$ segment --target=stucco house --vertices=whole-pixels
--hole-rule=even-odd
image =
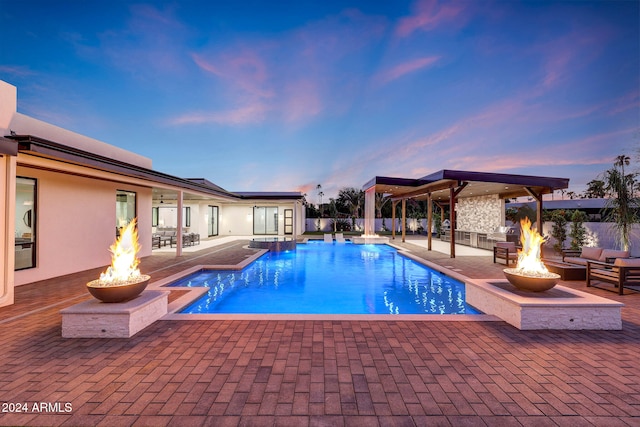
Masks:
[[[216,236],[295,236],[304,232],[305,216],[301,192],[230,192],[203,178],[188,179],[172,176],[152,169],[152,159],[27,116],[17,111],[17,87],[0,80],[0,241],[2,246],[0,261],[0,307],[14,303],[14,287],[110,264],[109,247],[122,227],[135,217],[138,221],[138,231],[142,257],[152,254],[152,235],[159,228],[174,228],[179,242],[183,233],[194,233],[205,239]],[[176,255],[182,254],[182,245],[175,244]]]

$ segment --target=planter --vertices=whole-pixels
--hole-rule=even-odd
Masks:
[[[106,303],[115,303],[128,301],[138,296],[146,287],[151,277],[147,275],[141,275],[138,281],[132,283],[128,283],[120,285],[108,286],[100,285],[100,280],[95,280],[87,283],[87,290],[97,299]]]
[[[546,291],[554,287],[557,283],[560,277],[558,274],[552,273],[547,273],[547,275],[533,276],[525,275],[518,273],[516,269],[508,268],[503,270],[504,273],[507,279],[512,285],[521,290],[535,292],[541,292]]]

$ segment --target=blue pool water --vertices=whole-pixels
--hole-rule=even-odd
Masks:
[[[328,314],[478,314],[479,312],[465,303],[465,288],[464,284],[402,256],[392,247],[385,245],[364,245],[311,242],[298,245],[296,251],[265,254],[242,271],[203,270],[175,282],[170,286],[193,287],[210,287],[209,291],[181,312],[185,313],[245,313]]]

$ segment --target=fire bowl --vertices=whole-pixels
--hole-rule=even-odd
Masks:
[[[541,292],[546,291],[554,287],[557,283],[560,277],[560,275],[553,273],[548,273],[545,275],[536,276],[530,275],[524,275],[513,268],[508,268],[503,270],[504,273],[507,279],[512,285],[521,290],[536,292]]]
[[[141,275],[138,281],[135,282],[109,286],[101,285],[99,280],[95,280],[87,283],[87,289],[94,297],[103,302],[108,303],[115,303],[128,301],[138,296],[146,287],[151,277],[147,275]]]

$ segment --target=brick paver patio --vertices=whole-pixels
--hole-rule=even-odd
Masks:
[[[202,425],[291,426],[323,425],[462,426],[639,426],[640,418],[640,294],[631,293],[621,297],[612,292],[584,287],[584,282],[562,282],[568,286],[623,302],[623,331],[520,331],[502,322],[320,321],[159,321],[129,339],[62,339],[60,309],[90,298],[84,287],[102,268],[16,288],[16,305],[0,309],[0,400],[3,404],[0,425],[198,426]],[[171,254],[156,254],[142,260],[142,269],[156,280],[196,264],[235,264],[254,252],[237,241],[205,252],[190,253],[178,258]],[[405,243],[405,247],[434,262],[476,278],[501,277],[501,266],[493,265],[491,257],[450,257]],[[8,403],[27,404],[27,413],[20,413]]]

